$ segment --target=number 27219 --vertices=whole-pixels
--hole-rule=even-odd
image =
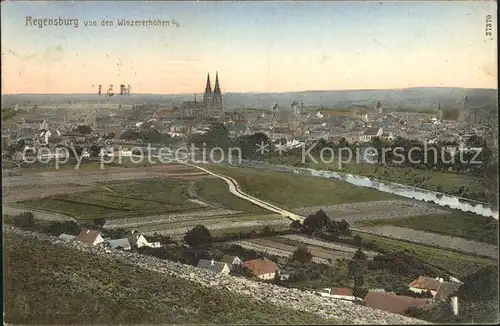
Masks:
[[[486,26],[485,30],[486,36],[492,36],[492,17],[491,15],[487,15],[486,18]]]

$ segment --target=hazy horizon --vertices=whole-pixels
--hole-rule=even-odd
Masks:
[[[133,94],[185,95],[203,93],[208,72],[213,86],[218,71],[222,93],[283,93],[315,91],[385,90],[395,89],[445,87],[484,89],[497,89],[497,59],[496,30],[492,30],[493,39],[485,36],[485,16],[490,15],[496,21],[496,2],[323,2],[123,2],[119,3],[109,2],[2,2],[2,95],[93,94],[100,83],[104,93],[112,83],[116,94],[120,84],[131,85]],[[79,20],[79,27],[26,26],[26,18],[71,18]],[[180,27],[117,27],[116,20],[123,18],[128,20],[157,19],[178,23]],[[113,20],[114,27],[84,27],[84,20]]]
[[[265,92],[256,91],[254,92],[250,91],[242,92],[226,92],[226,94],[262,94],[285,93],[315,92],[327,92],[360,91],[394,91],[416,89],[442,89],[446,88],[455,89],[480,90],[489,90],[498,91],[498,88],[475,88],[452,86],[412,86],[414,87],[400,88],[382,88],[378,89],[374,88],[354,89],[319,89],[299,90],[295,91]],[[2,96],[7,95],[97,95],[94,93],[3,93]],[[198,95],[203,94],[203,92],[184,93],[139,93],[135,92],[130,96],[137,95],[192,95],[196,93]],[[119,94],[114,96],[120,96]],[[104,96],[104,94],[100,96]]]

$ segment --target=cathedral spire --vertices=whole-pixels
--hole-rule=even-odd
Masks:
[[[206,86],[205,93],[211,93],[212,91],[211,86],[209,72],[207,75],[207,81]]]
[[[221,92],[219,84],[218,76],[218,72],[216,72],[216,77],[214,89],[214,93],[216,94],[220,94]]]

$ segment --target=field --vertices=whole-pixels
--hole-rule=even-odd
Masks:
[[[222,289],[207,289],[185,280],[118,263],[112,259],[93,255],[23,237],[6,234],[5,238],[4,293],[4,321],[10,324],[205,324],[272,324],[339,323],[335,320],[325,320],[311,314],[277,307],[270,304],[251,300],[243,296],[233,294]]]
[[[291,257],[294,251],[301,246],[307,246],[313,256],[313,262],[325,264],[332,264],[338,259],[342,259],[351,260],[357,249],[353,247],[307,238],[299,235],[287,235],[285,236],[277,236],[238,241],[234,241],[233,243],[248,249],[266,253],[270,255],[285,257]],[[371,258],[377,254],[377,253],[370,251],[366,251],[367,257]]]
[[[413,216],[404,218],[377,220],[366,220],[357,223],[364,226],[389,225],[409,228],[417,230],[421,230],[446,235],[454,236],[491,244],[498,245],[498,221],[494,219],[476,215],[453,211],[449,214],[445,215],[433,215]]]
[[[182,229],[192,227],[199,224],[206,226],[209,230],[218,224],[228,224],[236,227],[239,223],[250,222],[272,222],[269,224],[283,224],[289,226],[289,221],[279,215],[248,215],[240,214],[238,215],[234,215],[216,216],[208,218],[194,218],[189,220],[155,224],[151,225],[140,226],[136,228],[137,231],[146,232],[150,232],[155,231],[161,234],[165,232],[169,234],[176,234],[179,228],[182,234]]]
[[[198,197],[206,202],[216,205],[220,205],[230,209],[238,210],[253,213],[266,213],[268,211],[247,201],[237,197],[231,194],[224,180],[208,178],[195,183],[195,191]]]
[[[98,189],[92,191],[61,195],[55,195],[47,198],[22,201],[18,204],[33,208],[56,212],[68,215],[80,220],[92,219],[102,217],[109,219],[151,214],[201,209],[204,207],[190,201],[188,192],[189,182],[167,178],[149,179],[100,183]]]
[[[366,241],[371,241],[381,249],[392,252],[403,251],[409,251],[417,258],[428,263],[429,264],[447,271],[459,278],[459,279],[478,270],[485,265],[497,264],[497,260],[489,259],[452,251],[444,249],[411,243],[399,240],[391,239],[359,232],[353,232],[354,234],[358,234]]]
[[[390,194],[370,189],[354,186],[340,181],[311,177],[300,175],[266,171],[258,171],[251,169],[223,167],[219,165],[211,165],[209,169],[233,178],[240,184],[242,190],[253,196],[269,202],[289,208],[293,208],[324,205],[342,204],[351,202],[387,200],[401,198]]]

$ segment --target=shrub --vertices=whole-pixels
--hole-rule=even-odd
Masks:
[[[366,260],[366,255],[361,248],[358,248],[358,249],[353,256],[353,259],[356,260]]]
[[[104,218],[97,218],[93,220],[94,225],[97,227],[101,228],[105,225],[106,221]]]
[[[307,263],[311,261],[313,256],[308,248],[303,246],[299,246],[294,252],[291,258],[293,260],[302,263]]]
[[[33,212],[24,212],[14,218],[13,224],[19,227],[28,227],[33,225],[35,221],[34,217],[32,213]]]
[[[213,239],[211,234],[210,232],[205,226],[201,225],[197,225],[192,229],[188,231],[184,237],[184,241],[189,245],[193,247],[196,247],[201,245],[208,244],[212,243]]]
[[[65,221],[61,222],[57,221],[54,221],[49,224],[46,230],[49,233],[57,236],[63,233],[71,235],[77,235],[80,233],[81,229],[79,225],[76,222],[72,221]]]

